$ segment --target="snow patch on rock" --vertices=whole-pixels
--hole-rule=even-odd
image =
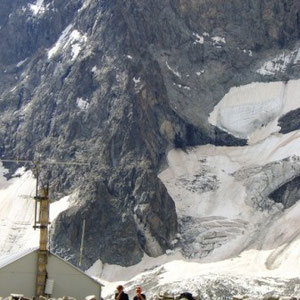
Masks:
[[[84,98],[77,98],[76,103],[77,103],[77,107],[82,110],[87,110],[89,106],[89,102],[88,101],[83,99]]]
[[[133,77],[134,87],[136,93],[138,93],[143,89],[144,85],[144,84],[141,79],[140,77]]]
[[[222,44],[226,44],[226,39],[223,37],[215,36],[211,38],[213,42],[213,45],[218,46],[220,46]]]
[[[194,33],[193,32],[193,36],[196,38],[194,42],[192,43],[196,45],[197,44],[204,44],[204,37],[199,35],[200,34]]]
[[[84,10],[88,7],[89,7],[90,3],[91,5],[92,0],[85,0],[82,5],[83,6],[79,9],[79,13],[80,12]]]
[[[293,64],[297,64],[300,60],[300,49],[296,49],[296,50],[287,53],[283,53],[277,56],[271,60],[264,62],[263,64],[256,72],[262,75],[273,75],[277,73],[284,73],[287,69],[289,65]]]
[[[24,63],[29,59],[27,58],[21,61],[16,64],[16,68],[17,66],[18,68],[24,65]]]
[[[50,222],[52,222],[57,218],[60,213],[66,210],[70,207],[71,200],[73,196],[72,195],[68,195],[53,203],[51,203],[50,208]]]
[[[76,29],[72,30],[73,25],[70,25],[66,27],[66,28],[62,33],[58,40],[55,44],[48,52],[48,59],[50,59],[59,53],[64,53],[69,52],[71,57],[71,60],[75,60],[78,56],[87,41],[87,36],[82,34],[77,30]]]
[[[197,72],[196,73],[197,76],[201,76],[204,72],[204,70],[201,70]]]
[[[44,0],[38,0],[34,3],[36,4],[28,4],[29,9],[31,10],[34,16],[41,15],[43,15],[45,13],[49,6],[49,3],[46,7],[44,4]]]

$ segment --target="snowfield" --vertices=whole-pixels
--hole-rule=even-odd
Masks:
[[[17,170],[12,179],[8,180],[4,177],[6,171],[1,163],[0,172],[0,256],[6,254],[18,252],[38,246],[39,236],[39,231],[33,229],[34,217],[34,208],[35,204],[34,200],[36,185],[36,181],[31,171],[25,171],[23,167]],[[50,220],[51,222],[57,217],[59,213],[65,210],[69,207],[70,196],[66,196],[60,200],[51,204],[50,207]]]

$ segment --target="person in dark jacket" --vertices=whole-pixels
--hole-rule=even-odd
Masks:
[[[120,284],[117,288],[117,292],[118,291],[115,295],[115,300],[129,300],[128,293],[127,295],[124,291],[124,287],[121,285]]]
[[[133,300],[146,300],[146,296],[140,292],[142,292],[142,291],[140,286],[139,285],[136,289],[136,296],[134,296]]]

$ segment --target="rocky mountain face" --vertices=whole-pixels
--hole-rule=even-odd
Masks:
[[[0,91],[0,150],[2,158],[14,158],[52,160],[67,162],[87,162],[88,166],[78,165],[44,165],[42,172],[43,181],[49,181],[53,200],[59,199],[62,195],[77,192],[79,197],[73,206],[59,216],[53,225],[51,244],[52,250],[74,262],[78,261],[82,221],[86,218],[86,231],[84,267],[88,267],[99,258],[105,263],[129,266],[140,261],[144,253],[150,256],[158,256],[173,248],[178,229],[177,214],[173,200],[157,175],[165,167],[166,155],[170,149],[209,144],[220,146],[244,146],[247,142],[245,137],[231,135],[229,131],[211,124],[208,120],[209,115],[230,88],[255,82],[288,81],[300,78],[298,54],[300,33],[300,2],[296,0],[232,0],[228,1],[210,0],[134,0],[130,1],[118,0],[2,0],[0,4]],[[289,207],[299,195],[299,179],[296,171],[291,184],[280,188],[280,183],[275,185],[279,189],[272,197]],[[299,109],[282,116],[279,122],[284,133],[299,129]],[[264,67],[265,60],[274,59],[272,66],[279,65],[275,72],[268,72],[268,65],[263,72],[256,71]],[[290,53],[278,59],[280,53]],[[13,170],[15,165],[6,165]],[[266,196],[275,191],[268,190]]]

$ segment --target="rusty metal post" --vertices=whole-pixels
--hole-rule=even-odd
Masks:
[[[49,213],[49,208],[48,187],[41,189],[41,196],[36,197],[39,202],[40,206],[39,213],[39,222],[40,236],[40,240],[38,254],[37,268],[36,289],[36,297],[44,295],[44,291],[47,277],[47,273],[48,249],[48,235]]]

